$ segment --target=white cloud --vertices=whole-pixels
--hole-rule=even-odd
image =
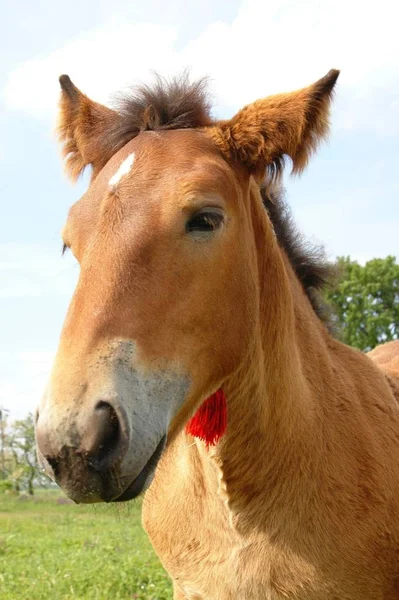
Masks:
[[[99,101],[106,102],[110,92],[115,92],[131,83],[132,76],[136,81],[147,75],[150,65],[161,71],[168,70],[168,64],[176,64],[177,52],[172,48],[176,38],[176,30],[170,27],[151,24],[132,24],[116,18],[106,25],[84,32],[64,46],[47,56],[32,58],[18,66],[10,75],[5,89],[4,96],[7,107],[16,110],[21,110],[37,117],[45,117],[49,114],[54,114],[59,92],[58,77],[64,73],[69,73],[74,82]]]
[[[210,75],[219,108],[233,110],[245,103],[268,94],[296,88],[312,82],[333,67],[342,69],[336,123],[347,129],[369,129],[384,134],[397,133],[399,129],[398,113],[399,67],[399,37],[397,33],[397,4],[392,0],[380,0],[378,5],[370,1],[348,0],[282,0],[275,2],[260,0],[244,0],[235,20],[230,24],[220,22],[212,23],[195,39],[178,50],[178,28],[145,23],[132,24],[116,17],[102,27],[84,32],[51,55],[33,58],[16,67],[9,77],[4,94],[6,106],[41,118],[55,112],[58,90],[57,77],[63,72],[68,72],[78,86],[99,101],[106,101],[110,94],[140,80],[148,80],[149,71],[156,70],[163,74],[176,73],[186,66],[191,67],[193,75]]]
[[[0,351],[0,406],[10,410],[11,418],[23,418],[29,412],[34,411],[42,395],[52,364],[54,352],[38,350],[36,344],[48,347],[49,332],[45,332],[46,326],[45,312],[38,314],[32,311],[29,300],[34,296],[43,298],[43,303],[48,305],[52,312],[62,309],[55,297],[64,298],[71,295],[75,286],[78,273],[76,262],[70,254],[62,258],[59,252],[33,244],[3,243],[0,247],[0,298],[6,317],[15,323],[13,308],[14,299],[19,298],[26,300],[24,304],[25,308],[19,319],[24,325],[26,336],[17,330],[13,339],[8,341],[7,336],[2,338],[2,348],[7,348],[10,342],[11,349]],[[31,318],[42,318],[43,338],[39,338],[30,350],[30,340],[25,347],[26,340],[34,337],[29,333]],[[25,350],[13,350],[20,337],[24,340],[24,344],[17,344]],[[60,325],[62,319],[60,312]]]
[[[46,296],[55,294],[70,295],[75,286],[78,274],[78,267],[71,256],[67,256],[62,259],[60,255],[43,249],[39,245],[14,243],[2,243],[0,247],[0,277],[1,283],[0,298]]]
[[[36,351],[28,351],[11,353],[7,352],[0,352],[0,365],[6,365],[7,369],[0,368],[0,406],[9,410],[12,419],[23,418],[29,412],[34,412],[44,391],[45,385],[50,372],[54,356],[52,352]]]

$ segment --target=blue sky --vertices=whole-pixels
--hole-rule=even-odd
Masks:
[[[193,76],[210,75],[216,116],[229,117],[244,104],[263,96],[306,86],[333,67],[342,69],[334,105],[331,136],[300,179],[286,177],[287,194],[299,227],[312,239],[323,243],[330,257],[347,254],[361,261],[390,254],[399,255],[398,149],[399,119],[399,38],[397,34],[397,5],[393,1],[295,0],[171,0],[166,3],[160,0],[68,1],[53,0],[8,2],[1,0],[3,17],[0,26],[0,191],[2,214],[0,225],[0,402],[16,418],[35,408],[50,368],[65,313],[79,270],[71,254],[61,258],[59,233],[69,206],[84,192],[85,180],[74,186],[65,178],[53,132],[58,98],[58,76],[65,71],[83,91],[98,101],[108,102],[111,94],[137,81],[149,81],[153,70],[169,75],[189,66]]]

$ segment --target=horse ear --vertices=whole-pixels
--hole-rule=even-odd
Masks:
[[[331,70],[327,75],[309,87],[291,93],[276,95],[259,100],[241,110],[229,121],[220,122],[212,131],[211,135],[224,154],[244,165],[255,177],[263,179],[267,169],[272,176],[279,175],[283,166],[285,156],[289,156],[293,164],[293,172],[300,173],[305,168],[310,157],[320,141],[327,136],[329,128],[329,111],[334,87],[339,74],[339,70]]]
[[[111,129],[120,118],[118,113],[102,105],[91,100],[74,85],[68,75],[62,75],[59,79],[61,87],[61,97],[59,107],[58,137],[63,147],[63,154],[66,164],[66,171],[72,180],[76,180],[87,165],[91,165],[93,169],[93,177],[99,172],[112,156],[111,149],[101,142],[106,139],[106,132]]]

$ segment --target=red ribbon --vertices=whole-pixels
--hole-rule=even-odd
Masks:
[[[225,394],[221,388],[213,394],[203,403],[195,414],[186,425],[186,432],[191,435],[200,439],[205,442],[207,447],[216,445],[226,431],[227,425],[227,406]]]

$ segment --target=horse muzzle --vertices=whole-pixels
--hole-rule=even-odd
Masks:
[[[98,400],[91,410],[86,409],[71,416],[71,411],[60,418],[46,410],[38,412],[36,426],[36,437],[39,460],[46,473],[77,503],[109,502],[130,500],[136,497],[148,487],[166,442],[166,433],[151,444],[148,439],[140,455],[133,460],[129,421],[121,404],[115,401]]]

